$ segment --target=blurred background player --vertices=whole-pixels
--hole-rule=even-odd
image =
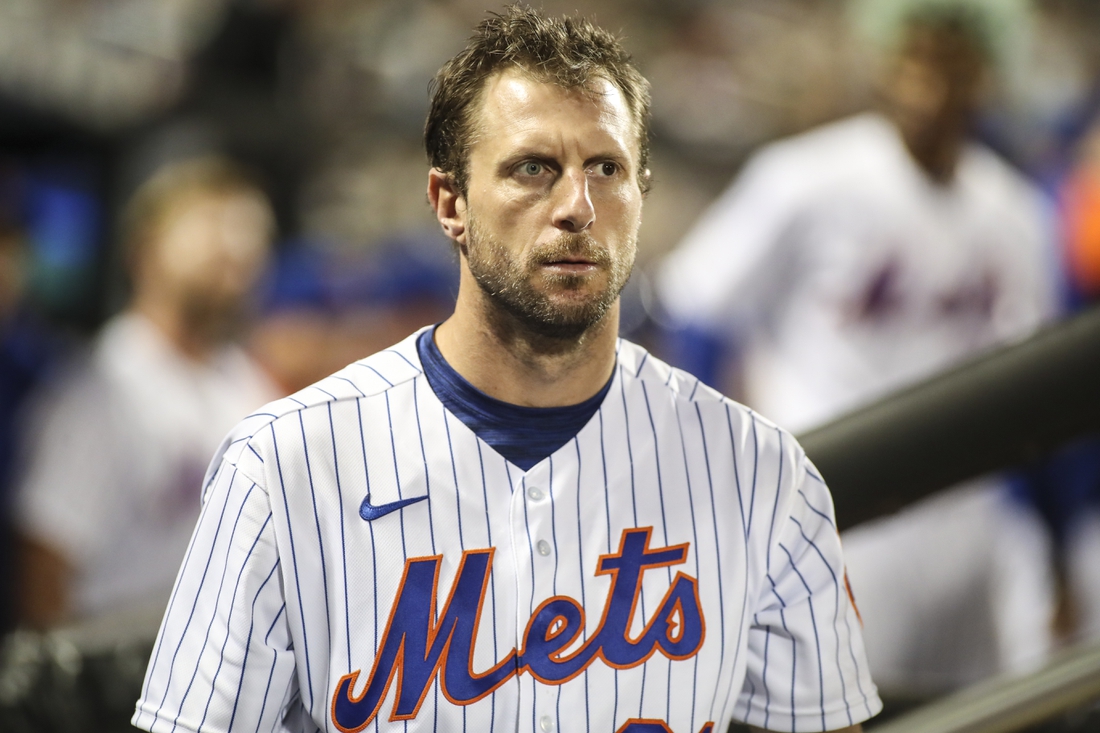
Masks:
[[[824,126],[762,149],[668,259],[660,278],[660,296],[681,327],[679,351],[687,367],[717,383],[725,377],[721,349],[733,347],[746,401],[766,416],[795,431],[805,431],[954,364],[977,351],[1027,335],[1054,314],[1054,262],[1044,206],[1038,191],[990,150],[968,139],[995,44],[992,20],[978,3],[912,2],[898,14],[896,50],[879,87],[880,109]],[[1052,598],[1046,535],[1034,511],[1010,502],[993,479],[933,497],[895,516],[857,528],[844,536],[851,582],[863,614],[869,659],[883,692],[929,694],[977,680],[997,671],[1027,669],[1042,662],[1051,644]]]
[[[88,355],[35,407],[26,468],[15,512],[21,535],[22,620],[41,628],[122,609],[148,607],[150,613],[161,611],[199,510],[201,480],[208,455],[239,418],[274,396],[274,387],[235,343],[251,291],[265,263],[274,227],[271,210],[262,192],[230,163],[212,157],[176,163],[157,172],[134,196],[126,213],[125,245],[133,294],[128,307],[104,326]]]

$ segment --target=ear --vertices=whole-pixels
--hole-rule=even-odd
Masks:
[[[466,245],[466,201],[454,184],[453,178],[449,175],[434,167],[430,170],[427,190],[428,200],[434,211],[444,233],[462,247]]]

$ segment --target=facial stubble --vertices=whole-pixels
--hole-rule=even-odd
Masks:
[[[585,232],[577,233],[564,232],[556,239],[520,257],[512,255],[506,246],[479,227],[476,219],[471,216],[468,222],[466,254],[470,272],[493,306],[534,335],[555,340],[575,341],[603,320],[625,286],[633,267],[636,237],[632,235],[620,257],[616,257]],[[581,296],[594,275],[546,272],[543,268],[548,264],[569,259],[583,260],[594,265],[605,276],[605,286],[597,292]],[[577,297],[554,298],[554,294]]]

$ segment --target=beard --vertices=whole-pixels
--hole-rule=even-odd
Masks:
[[[563,233],[555,240],[539,247],[521,258],[515,258],[502,243],[480,230],[472,216],[468,223],[467,264],[476,282],[492,303],[534,335],[557,340],[575,340],[601,321],[615,302],[630,276],[635,252],[635,237],[630,239],[622,257],[616,258],[586,233]],[[541,269],[546,265],[569,258],[582,259],[597,266],[606,279],[604,287],[595,293],[586,293],[594,274],[547,273]],[[545,284],[541,290],[536,284],[539,279]]]
[[[206,344],[219,345],[233,341],[241,335],[247,316],[247,306],[245,297],[237,295],[230,296],[221,294],[193,292],[185,294],[179,305],[183,321],[189,333]]]

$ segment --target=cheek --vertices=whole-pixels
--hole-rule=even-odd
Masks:
[[[621,231],[633,238],[641,221],[642,203],[641,195],[636,185],[623,185],[610,190],[603,199],[601,209],[606,223],[611,228]]]
[[[237,227],[225,221],[210,217],[192,217],[180,221],[167,232],[161,243],[159,260],[161,268],[168,280],[188,289],[213,293],[237,294],[246,291],[255,283],[265,259],[267,248],[266,238],[254,228]]]
[[[202,217],[183,217],[172,224],[163,234],[160,242],[158,258],[161,268],[169,279],[175,281],[194,281],[210,271],[214,255],[212,244],[213,229],[210,222]]]

